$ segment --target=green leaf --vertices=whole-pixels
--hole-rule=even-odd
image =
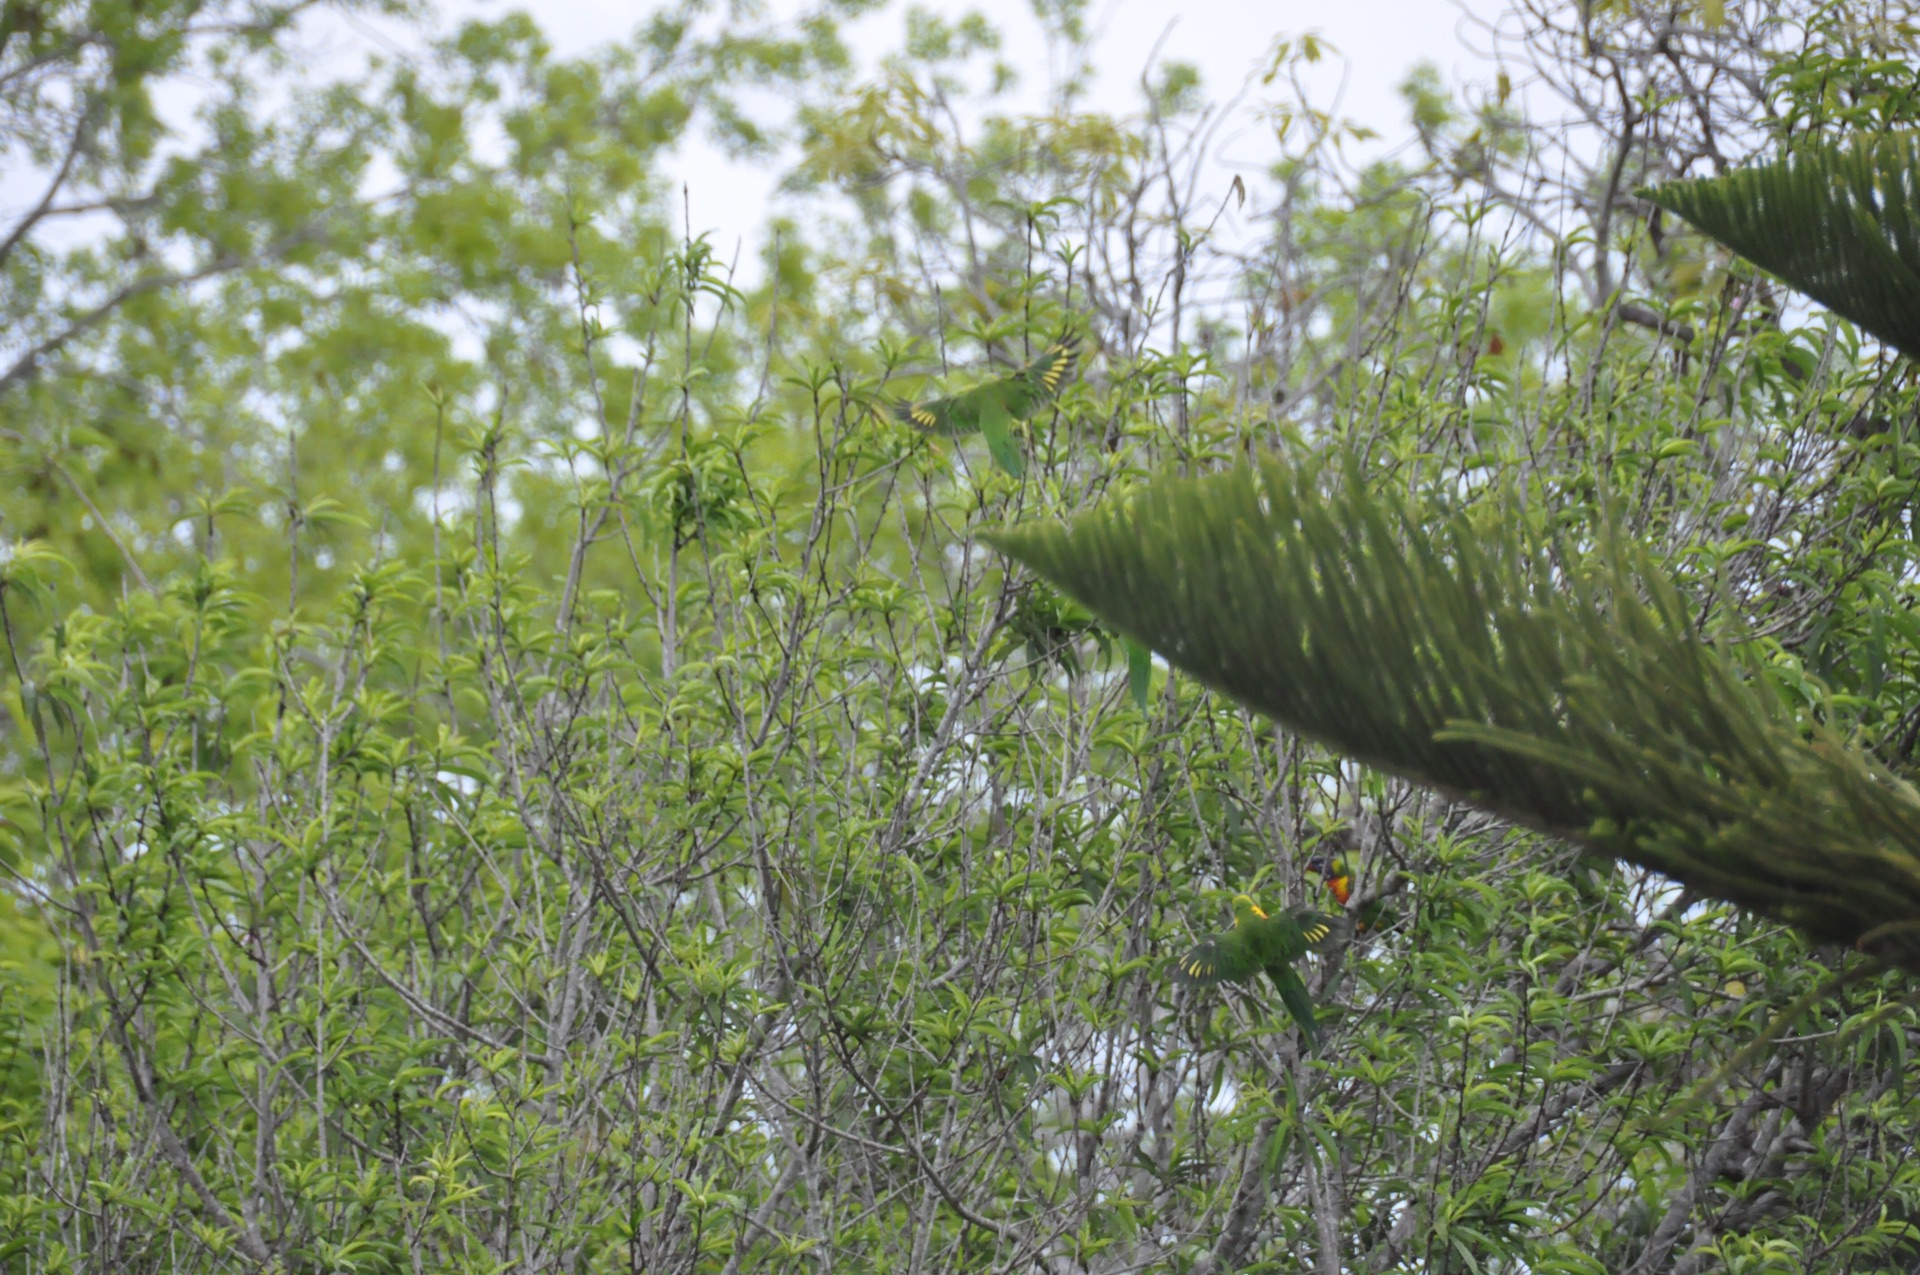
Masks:
[[[1125,639],[1124,643],[1128,664],[1129,691],[1136,706],[1143,713],[1147,710],[1152,668],[1151,653],[1148,648],[1131,639]]]

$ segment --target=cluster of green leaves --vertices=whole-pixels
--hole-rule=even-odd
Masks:
[[[1872,136],[1912,127],[1920,118],[1920,86],[1915,86],[1909,49],[1920,32],[1911,10],[1866,11],[1843,3],[1813,4],[1801,18],[1797,40],[1767,67],[1765,78],[1771,108],[1766,122],[1777,140],[1790,146],[1806,138]]]
[[[712,300],[736,270],[665,207],[662,161],[701,126],[729,149],[769,152],[773,141],[739,101],[752,85],[793,86],[802,100],[832,91],[849,67],[831,2],[790,23],[735,20],[701,0],[661,8],[630,40],[577,59],[559,59],[526,14],[466,26],[423,58],[398,58],[316,84],[294,74],[289,22],[304,4],[262,11],[247,23],[203,6],[45,6],[72,24],[5,45],[9,154],[44,167],[47,206],[9,226],[0,254],[9,343],[0,376],[9,404],[0,477],[8,536],[47,541],[75,565],[103,605],[130,571],[163,572],[220,544],[264,591],[330,597],[368,555],[430,553],[440,461],[460,431],[503,418],[497,463],[524,471],[515,497],[538,519],[564,503],[573,457],[634,445],[634,423],[725,400],[740,365],[728,338],[671,369],[654,366],[660,341],[683,326],[687,290]],[[168,91],[212,65],[193,119],[101,134],[98,108],[82,103],[67,135],[45,82],[92,75],[95,49],[124,50],[121,18],[168,52],[103,100]],[[583,353],[632,342],[645,375],[598,380]],[[110,220],[78,250],[54,250],[65,221],[88,214]],[[298,569],[285,553],[290,526],[305,532]],[[618,324],[601,317],[605,296],[623,301]],[[492,407],[449,420],[449,404]],[[564,543],[572,527],[550,527],[549,544]]]
[[[1758,626],[1783,715],[1858,733],[1899,769],[1920,645],[1906,623],[1911,392],[1837,325],[1782,330],[1738,290],[1670,298],[1698,332],[1685,349],[1563,295],[1552,258],[1491,249],[1472,167],[1327,175],[1333,124],[1295,131],[1271,185],[1250,181],[1263,239],[1247,253],[1211,239],[1222,191],[1199,196],[1200,89],[1170,70],[1133,120],[1082,112],[1071,81],[1039,119],[951,111],[970,84],[1006,87],[986,24],[921,15],[874,84],[846,84],[834,12],[759,31],[689,2],[598,56],[556,60],[524,18],[467,28],[434,55],[265,114],[256,70],[235,74],[218,144],[179,171],[224,187],[257,248],[272,190],[343,233],[111,307],[0,392],[5,414],[0,693],[0,1263],[21,1271],[1291,1269],[1506,1271],[1881,1269],[1913,1260],[1920,1099],[1905,1081],[1916,1024],[1892,978],[1856,978],[1698,1105],[1677,1106],[1843,962],[1791,932],[1359,768],[1190,681],[1129,659],[1111,627],[988,549],[988,533],[1029,516],[1074,516],[1173,463],[1204,475],[1263,447],[1362,454],[1366,481],[1439,496],[1469,529],[1512,499],[1569,542],[1598,534],[1609,492],[1633,494],[1619,530],[1672,570],[1712,625]],[[702,118],[742,147],[767,141],[736,89],[758,81],[807,86],[794,185],[851,212],[781,227],[751,283],[662,209],[655,163]],[[1230,894],[1325,906],[1302,861],[1336,843],[1394,919],[1301,970],[1320,1001],[1323,1045],[1309,1058],[1266,991],[1181,992],[1167,962],[1227,921]],[[1070,331],[1083,334],[1081,373],[1009,432],[1024,465],[994,464],[988,438],[926,434],[895,410],[1005,375]],[[1084,6],[1047,4],[1042,33],[1071,49]],[[57,325],[63,311],[9,274],[7,304]],[[44,258],[71,272],[133,246],[131,237]],[[1440,112],[1438,142],[1472,142]]]

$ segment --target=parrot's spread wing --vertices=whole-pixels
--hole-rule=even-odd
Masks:
[[[1259,922],[1259,945],[1268,965],[1293,962],[1309,952],[1326,947],[1337,939],[1350,935],[1351,927],[1346,918],[1328,915],[1308,908],[1295,907],[1276,917]]]
[[[1292,923],[1297,933],[1302,955],[1305,951],[1318,950],[1347,933],[1349,924],[1347,918],[1323,913],[1308,908],[1293,908],[1286,913],[1286,920]]]
[[[1022,370],[1021,377],[1049,397],[1057,394],[1061,386],[1070,375],[1077,361],[1078,349],[1078,337],[1068,337],[1058,342]]]
[[[1178,962],[1177,969],[1181,980],[1191,985],[1212,985],[1224,981],[1235,981],[1245,979],[1257,971],[1259,965],[1243,943],[1234,941],[1234,936],[1230,933],[1209,938],[1198,945]]]
[[[920,403],[902,401],[895,404],[895,415],[900,420],[927,432],[947,432],[950,428],[951,400],[943,399]]]
[[[1298,1025],[1309,1047],[1317,1044],[1317,1027],[1313,1000],[1305,984],[1290,965],[1268,966],[1268,973],[1278,990],[1283,1003],[1291,1016]]]

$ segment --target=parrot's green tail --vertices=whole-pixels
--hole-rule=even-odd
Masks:
[[[1317,1024],[1314,1002],[1306,986],[1296,971],[1288,964],[1268,968],[1268,973],[1278,990],[1282,1000],[1290,1015],[1298,1025],[1309,1050],[1317,1047]]]

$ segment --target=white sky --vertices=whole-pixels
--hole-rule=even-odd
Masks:
[[[1383,145],[1396,145],[1410,135],[1405,106],[1396,89],[1412,67],[1423,60],[1437,65],[1447,80],[1490,82],[1495,70],[1485,53],[1488,41],[1473,19],[1491,20],[1505,8],[1502,0],[1347,0],[1332,4],[1302,0],[1191,0],[1179,6],[1155,0],[1092,0],[1088,24],[1096,36],[1091,58],[1098,77],[1085,105],[1123,115],[1138,110],[1140,75],[1153,57],[1197,66],[1208,98],[1224,102],[1265,69],[1276,37],[1313,33],[1337,51],[1321,63],[1312,84],[1316,104],[1381,133]],[[685,183],[693,231],[710,231],[723,258],[743,242],[742,263],[754,261],[754,248],[769,213],[778,174],[772,166],[736,163],[696,140],[678,158],[677,181]],[[977,9],[1006,36],[1000,55],[1021,71],[1020,106],[1037,110],[1045,103],[1049,79],[1046,51],[1027,0],[922,0],[922,5],[953,19]],[[628,35],[654,7],[650,0],[541,0],[535,15],[560,55],[575,54]],[[846,36],[867,69],[903,43],[907,5],[897,3],[846,28]],[[1225,129],[1222,158],[1235,166],[1262,164],[1276,153],[1272,140],[1248,117],[1243,127]],[[440,21],[449,27],[468,17],[495,18],[521,5],[514,0],[440,0]],[[1222,168],[1222,196],[1232,172]],[[794,6],[774,0],[775,13]]]
[[[1206,97],[1225,103],[1266,68],[1276,38],[1313,33],[1334,50],[1310,81],[1314,104],[1381,133],[1381,147],[1398,146],[1411,135],[1397,87],[1417,62],[1433,62],[1449,82],[1491,82],[1495,69],[1484,52],[1488,42],[1474,19],[1491,20],[1503,10],[1505,0],[1348,0],[1333,4],[1303,0],[1191,0],[1177,7],[1158,0],[1092,0],[1087,17],[1095,38],[1090,58],[1098,75],[1083,106],[1120,115],[1138,112],[1140,77],[1152,60],[1186,62],[1199,68]],[[674,180],[686,185],[692,230],[710,232],[723,259],[739,253],[744,276],[751,277],[782,164],[735,162],[695,137],[674,157]],[[470,17],[497,18],[513,9],[530,7],[561,57],[629,36],[659,0],[444,0],[430,25],[448,33]],[[403,56],[422,48],[418,33],[396,22],[318,11],[303,26],[297,42],[310,73],[349,72],[368,55]],[[951,19],[977,9],[1006,37],[1000,55],[1021,73],[1017,99],[996,109],[1039,111],[1047,101],[1050,78],[1045,45],[1027,0],[919,0]],[[1273,139],[1245,107],[1221,135],[1219,188],[1223,199],[1234,171],[1261,167],[1278,152]],[[844,29],[865,72],[903,43],[908,2],[896,2]],[[0,171],[0,219],[8,220],[36,202],[47,175],[15,156]],[[202,88],[186,78],[173,84],[159,100],[163,113],[187,129]],[[41,228],[41,238],[53,243],[81,241],[97,229],[85,217]],[[766,0],[772,12],[797,12],[800,0]]]

